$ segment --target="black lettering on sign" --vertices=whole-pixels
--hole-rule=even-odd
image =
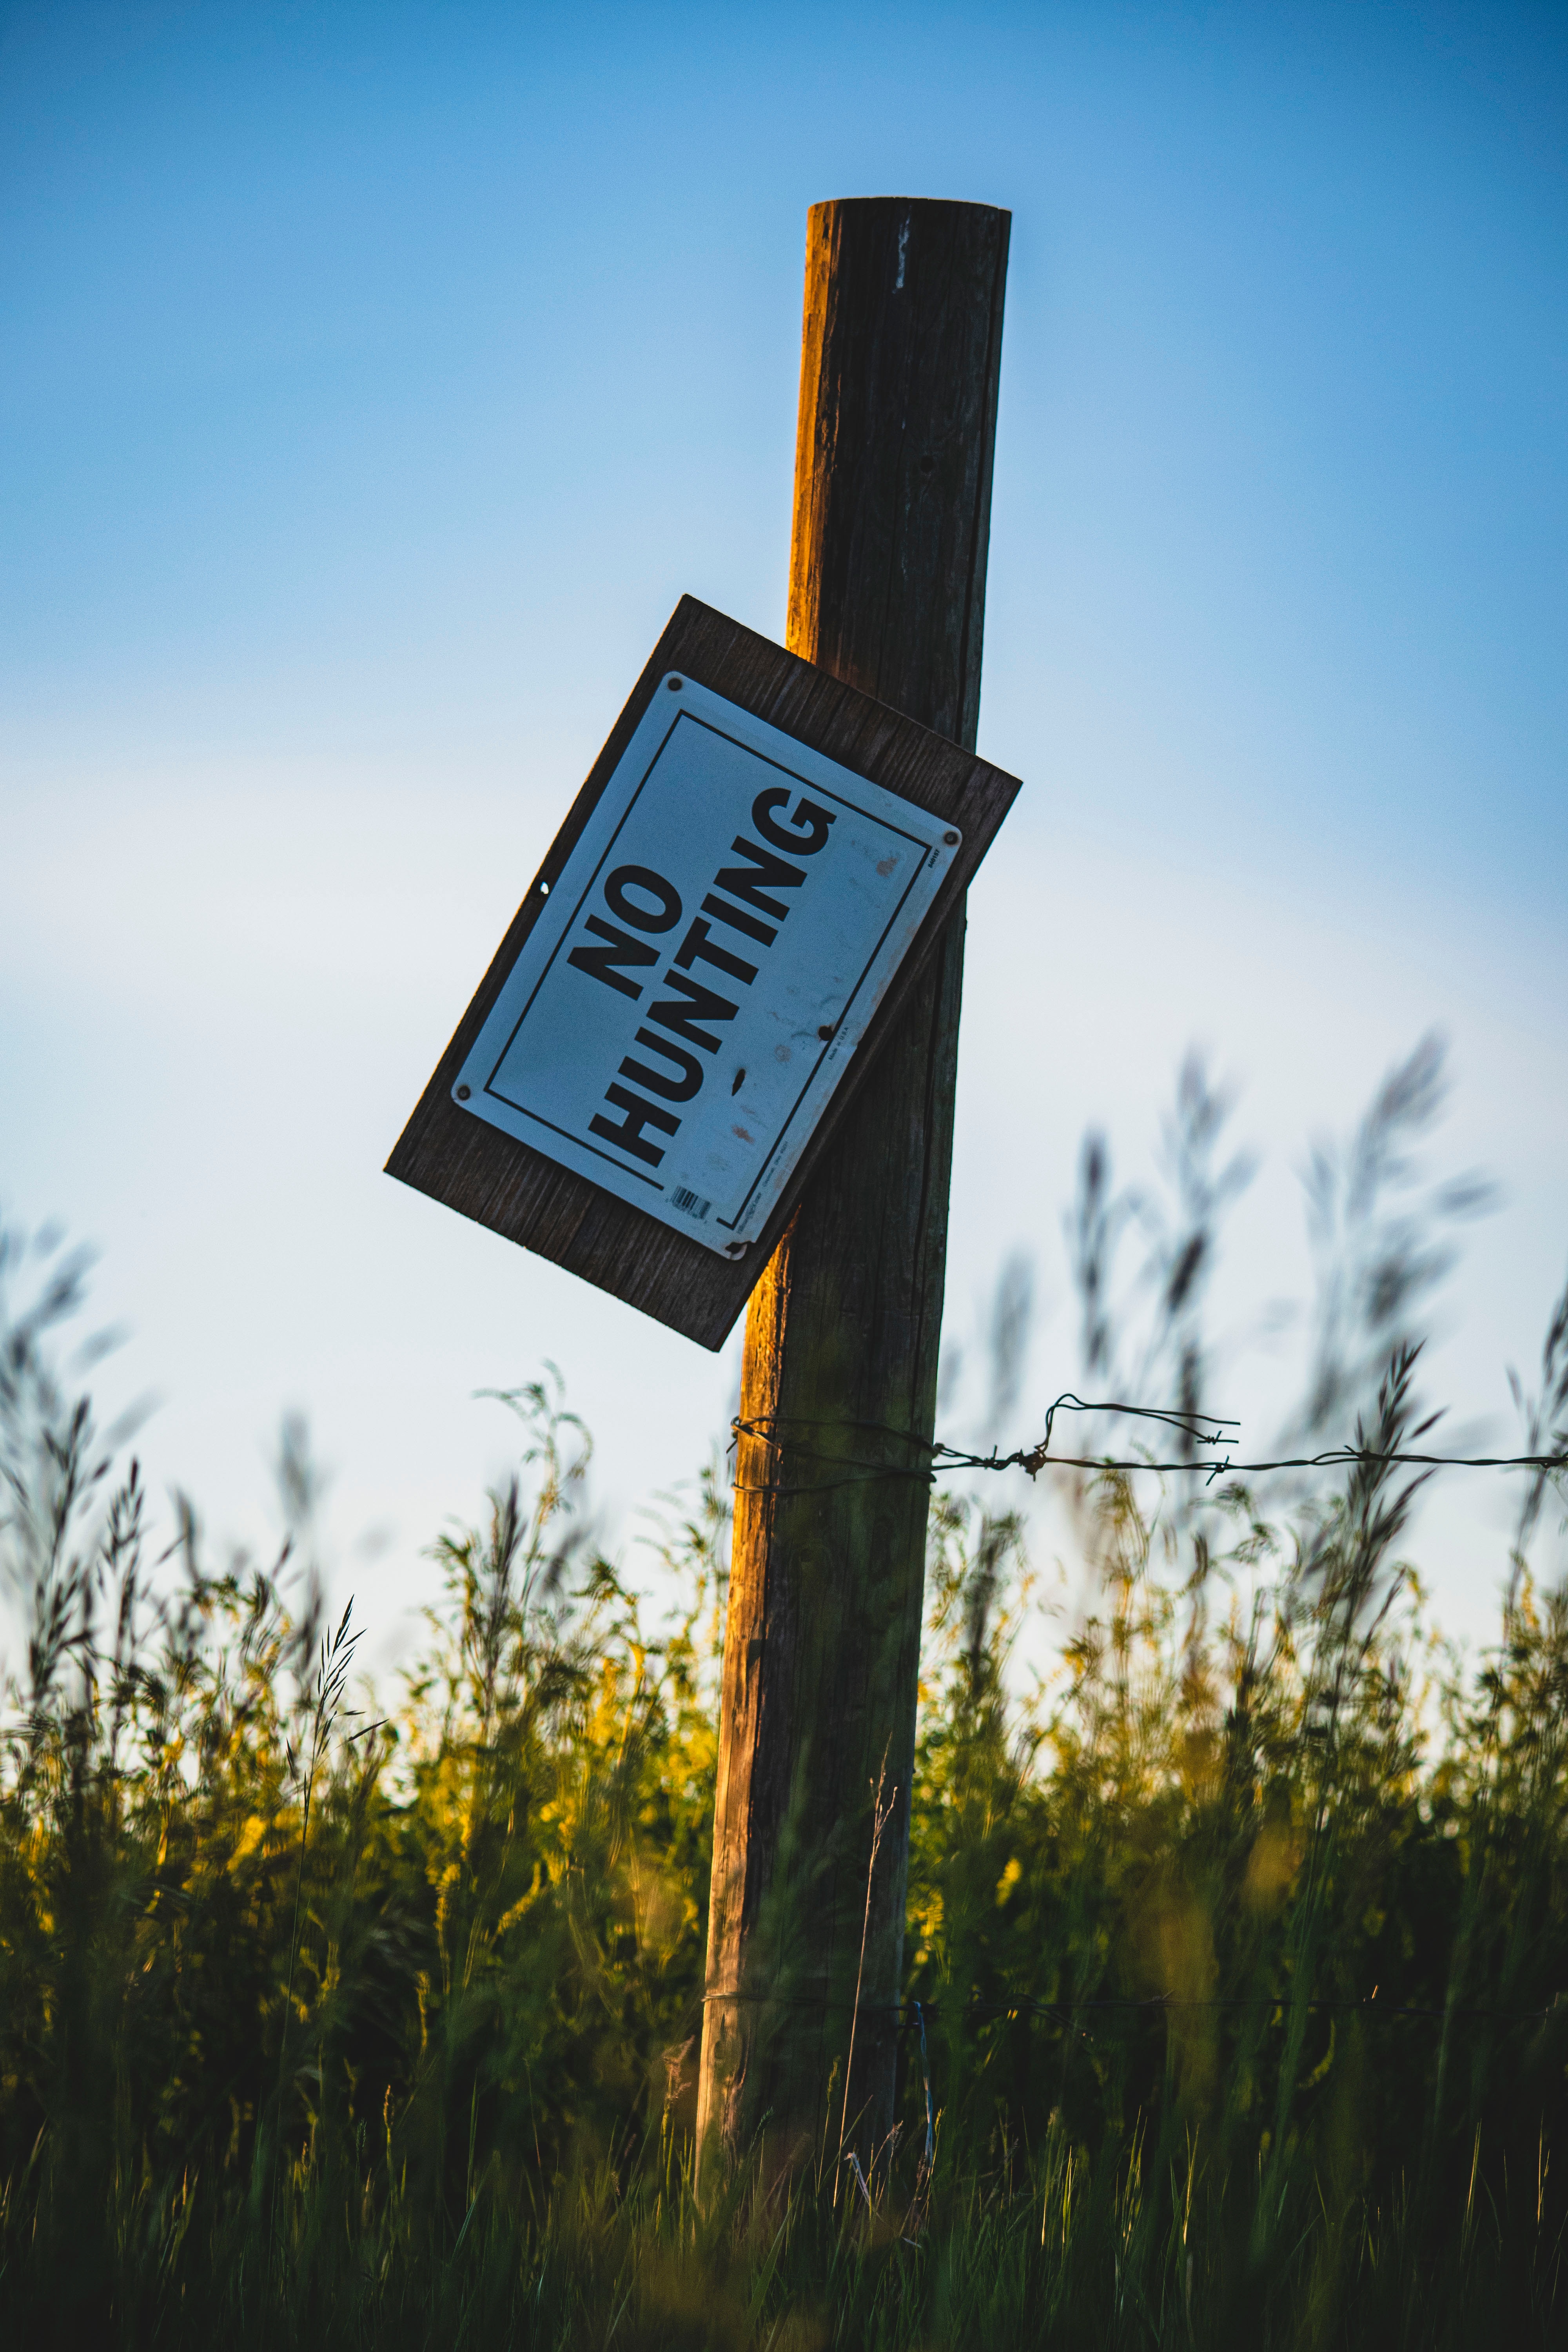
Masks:
[[[610,944],[597,947],[584,943],[569,952],[568,963],[635,1000],[641,996],[641,986],[628,980],[618,967],[648,965],[657,961],[658,950],[595,916],[589,916],[585,928]]]
[[[618,1072],[650,1092],[670,1101],[689,1101],[700,1089],[705,1074],[703,1064],[685,1048],[653,1029],[638,1029],[635,1041],[673,1065],[678,1075],[658,1071],[630,1055],[621,1062]]]
[[[676,1134],[680,1123],[679,1118],[614,1082],[605,1089],[605,1099],[626,1115],[618,1125],[597,1114],[590,1120],[590,1131],[656,1168],[664,1158],[664,1150],[649,1142],[641,1133],[643,1128],[650,1125],[669,1135]]]
[[[641,866],[626,866],[615,870],[604,884],[605,898],[612,912],[635,928],[649,933],[663,933],[674,928],[680,919],[682,908],[679,896],[666,879],[652,870]],[[638,905],[630,893],[638,891],[658,902],[652,912]]]
[[[742,836],[735,836],[731,849],[749,861],[748,866],[721,869],[715,877],[715,887],[780,921],[789,913],[789,907],[766,892],[785,888],[798,888],[805,879],[805,869],[792,864]]]
[[[773,788],[761,793],[753,803],[752,820],[763,840],[781,850],[798,856],[815,856],[826,844],[830,827],[837,820],[837,815],[801,795],[791,813],[787,826],[780,823],[774,813],[790,798],[787,789]]]
[[[710,892],[703,899],[702,911],[765,946],[771,946],[777,938],[776,928],[763,922]]]
[[[710,964],[745,984],[750,984],[756,977],[757,966],[740,958],[710,939],[709,923],[699,918],[691,923],[675,957],[676,965],[687,970],[694,961],[700,961]]]
[[[740,1005],[687,975],[699,961],[749,987],[759,968],[714,939],[708,919],[691,921],[660,984],[677,994],[651,1004],[635,1042],[658,1059],[622,1058],[617,1075],[647,1090],[643,1094],[614,1082],[605,1090],[605,1101],[623,1115],[617,1122],[598,1112],[589,1121],[589,1131],[652,1168],[660,1165],[666,1151],[644,1132],[650,1128],[668,1137],[678,1133],[681,1119],[647,1097],[684,1104],[699,1095],[707,1072],[690,1046],[711,1055],[720,1050],[716,1024],[735,1019]],[[779,814],[790,802],[790,790],[777,787],[757,795],[751,815],[761,842],[737,835],[731,849],[743,863],[721,868],[702,904],[703,915],[764,949],[772,947],[793,902],[777,894],[798,890],[806,878],[805,868],[779,852],[807,858],[823,849],[837,816],[802,794],[785,819]],[[569,963],[635,1001],[641,1000],[642,987],[625,973],[657,961],[657,950],[635,933],[661,935],[675,929],[683,915],[680,896],[665,877],[645,866],[625,866],[613,870],[603,884],[605,903],[630,931],[591,915],[585,927],[603,945],[580,944],[568,956]]]
[[[709,1053],[717,1053],[721,1038],[696,1024],[700,1023],[729,1021],[734,1018],[740,1007],[671,967],[664,975],[662,984],[677,989],[686,1001],[668,1000],[653,1003],[648,1010],[648,1019]]]

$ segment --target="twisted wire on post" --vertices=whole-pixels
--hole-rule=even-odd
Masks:
[[[1534,2022],[1563,2012],[1562,1996],[1535,2008],[1510,2009],[1489,2006],[1379,2002],[1375,1992],[1363,1998],[1310,1998],[1297,2003],[1289,1994],[1189,2000],[1165,1994],[1050,2000],[1022,1993],[991,2000],[973,1999],[953,2003],[910,1999],[891,2002],[858,2001],[858,2011],[912,2020],[920,2025],[923,2053],[925,2015],[1073,2017],[1105,2012],[1283,2011],[1299,2008],[1310,2011],[1439,2021],[1450,2017],[1508,2022]],[[826,1996],[778,1994],[755,1990],[703,1994],[702,2006],[718,2001],[849,2012],[857,2004]]]
[[[800,1460],[829,1464],[846,1475],[807,1484],[736,1483],[734,1491],[786,1496],[827,1492],[852,1484],[889,1477],[913,1478],[931,1485],[942,1472],[1023,1470],[1033,1481],[1043,1468],[1202,1473],[1206,1486],[1226,1475],[1363,1465],[1395,1466],[1526,1469],[1555,1475],[1568,1470],[1568,1452],[1506,1457],[1457,1456],[1341,1444],[1309,1456],[1247,1461],[1192,1455],[1173,1461],[1069,1456],[1049,1452],[1057,1412],[1101,1413],[1150,1420],[1187,1438],[1194,1447],[1221,1448],[1236,1444],[1240,1422],[1215,1416],[1136,1406],[1116,1402],[1088,1402],[1066,1391],[1047,1411],[1044,1433],[1036,1444],[1002,1454],[995,1448],[983,1454],[874,1423],[818,1420],[802,1416],[737,1417],[731,1424],[734,1439],[754,1437],[781,1455],[786,1451]],[[808,1444],[774,1434],[786,1427],[848,1432],[885,1437],[918,1448],[927,1460],[908,1465],[872,1462],[815,1449]]]
[[[1100,1471],[1201,1472],[1207,1485],[1225,1475],[1363,1465],[1528,1470],[1555,1477],[1568,1470],[1568,1451],[1511,1456],[1456,1456],[1342,1444],[1309,1455],[1254,1461],[1236,1460],[1228,1451],[1241,1424],[1233,1419],[1109,1402],[1087,1402],[1069,1391],[1047,1408],[1042,1437],[1035,1445],[984,1454],[874,1423],[818,1420],[802,1416],[737,1417],[731,1423],[732,1442],[751,1436],[781,1455],[829,1465],[842,1475],[807,1485],[735,1482],[735,1491],[784,1496],[826,1492],[847,1485],[889,1477],[913,1478],[931,1485],[943,1471],[1024,1471],[1032,1480],[1047,1466]],[[1378,2002],[1375,1991],[1365,1999],[1310,1999],[1297,2004],[1287,1995],[1189,2000],[1164,1995],[1050,2001],[1027,1995],[947,2003],[911,2000],[858,2005],[913,2021],[919,2030],[928,2102],[928,2147],[931,2135],[925,2023],[927,2013],[1071,2018],[1100,2013],[1304,2009],[1312,2012],[1436,2021],[1459,2017],[1534,2023],[1558,2012],[1559,2001],[1531,2009]],[[1049,1451],[1057,1412],[1101,1413],[1151,1421],[1212,1452],[1168,1461],[1056,1454]],[[775,1433],[786,1428],[857,1433],[912,1446],[926,1458],[912,1464],[875,1462],[827,1452]],[[844,2007],[822,1997],[738,1990],[703,1995],[704,2007],[710,2000],[764,2002],[785,2007]]]

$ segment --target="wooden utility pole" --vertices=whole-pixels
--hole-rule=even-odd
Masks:
[[[753,1294],[748,1309],[722,1704],[699,2113],[700,2145],[736,2154],[763,2132],[770,2168],[818,2152],[875,2158],[892,2126],[928,1496],[924,1444],[932,1435],[943,1286],[963,938],[962,912],[932,954]],[[975,741],[1008,213],[967,204],[871,198],[819,205],[809,218],[787,643],[792,650],[969,749]]]

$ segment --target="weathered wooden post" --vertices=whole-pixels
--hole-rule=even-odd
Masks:
[[[751,1298],[746,1330],[699,2107],[699,2142],[737,2151],[763,2130],[771,2166],[826,2146],[875,2156],[892,2126],[928,1491],[924,1444],[932,1433],[943,1284],[963,939],[960,910],[930,959]],[[809,217],[788,628],[790,649],[968,748],[974,744],[1009,214],[980,205],[872,198],[819,205]]]
[[[866,2160],[891,2126],[929,1465],[942,1293],[965,893],[1019,786],[973,753],[1008,215],[985,206],[889,199],[819,205],[810,216],[788,651],[689,596],[681,598],[574,799],[387,1163],[392,1175],[713,1349],[750,1300],[721,1733],[700,2110],[701,2144],[737,2145],[767,2123],[782,2163],[834,2132]]]

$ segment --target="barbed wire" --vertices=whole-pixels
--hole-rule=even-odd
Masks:
[[[788,1496],[823,1493],[879,1478],[908,1478],[931,1484],[945,1472],[1023,1470],[1032,1481],[1046,1468],[1201,1474],[1207,1486],[1225,1476],[1367,1465],[1428,1468],[1524,1469],[1552,1476],[1568,1471],[1568,1451],[1513,1456],[1459,1456],[1340,1444],[1310,1455],[1249,1461],[1190,1454],[1176,1460],[1054,1454],[1050,1450],[1056,1415],[1062,1412],[1147,1420],[1174,1431],[1195,1447],[1227,1448],[1238,1444],[1239,1421],[1208,1414],[1136,1406],[1115,1401],[1086,1402],[1069,1391],[1058,1397],[1047,1411],[1043,1435],[1037,1444],[1004,1454],[994,1447],[984,1454],[873,1422],[829,1420],[791,1415],[738,1416],[731,1422],[732,1445],[742,1437],[754,1437],[781,1455],[787,1451],[798,1459],[831,1465],[847,1475],[807,1484],[735,1483],[735,1492]],[[842,1454],[816,1450],[798,1440],[774,1434],[787,1427],[879,1435],[914,1447],[929,1458],[910,1464],[864,1461]]]
[[[976,1998],[956,2002],[908,1999],[891,2002],[858,2001],[859,2011],[913,2019],[928,2014],[1012,2016],[1032,2014],[1066,2018],[1105,2012],[1151,2014],[1178,2011],[1305,2011],[1316,2013],[1374,2015],[1378,2018],[1470,2019],[1509,2022],[1536,2022],[1563,2009],[1562,1995],[1532,2009],[1504,2009],[1483,2005],[1380,2002],[1374,1993],[1359,1999],[1312,1997],[1297,2003],[1289,1994],[1203,1999],[1189,1999],[1164,1994],[1050,2000],[1027,1994],[987,2000]],[[848,1998],[739,1990],[703,1993],[702,2007],[717,2003],[751,2004],[848,2012],[856,2005]]]

